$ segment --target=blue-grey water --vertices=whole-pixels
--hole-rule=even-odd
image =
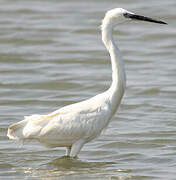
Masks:
[[[176,180],[176,174],[176,49],[176,17],[175,10],[176,4],[175,0],[169,0],[165,1],[157,0],[142,1],[138,0],[108,0],[92,0],[88,1],[82,0],[69,1],[29,0],[0,0],[0,7],[0,179],[48,179],[52,180],[59,179],[77,179],[81,180],[86,179],[150,180],[154,179],[165,180]],[[48,149],[36,143],[16,143],[10,140],[6,136],[8,126],[22,119],[26,115],[37,114],[47,114],[63,106],[89,98],[106,90],[111,82],[111,69],[109,56],[101,41],[100,25],[106,11],[116,7],[121,7],[137,13],[166,21],[169,25],[161,25],[149,23],[133,23],[120,25],[113,34],[120,48],[125,64],[127,76],[127,88],[119,110],[113,118],[107,129],[95,140],[85,145],[80,154],[78,159],[73,160],[63,157],[65,148]]]

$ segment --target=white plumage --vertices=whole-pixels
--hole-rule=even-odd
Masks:
[[[151,19],[143,16],[135,15],[128,11],[121,8],[117,8],[107,12],[103,20],[102,25],[102,39],[106,47],[109,52],[111,58],[112,70],[112,83],[109,89],[103,93],[102,93],[87,100],[77,103],[66,106],[50,114],[46,115],[38,115],[38,114],[26,117],[21,121],[12,125],[8,128],[8,132],[7,136],[11,139],[18,140],[26,140],[26,139],[38,141],[46,146],[51,147],[67,147],[66,155],[73,157],[77,156],[81,149],[84,144],[90,141],[99,135],[102,131],[108,124],[111,118],[116,111],[121,101],[122,95],[123,97],[126,82],[123,61],[121,60],[120,53],[112,37],[112,31],[114,27],[118,24],[126,21],[130,19],[140,20],[154,22],[164,24],[164,22]]]

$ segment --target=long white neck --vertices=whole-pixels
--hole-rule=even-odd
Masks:
[[[102,41],[103,41],[105,46],[109,52],[111,60],[112,68],[112,83],[108,91],[108,95],[110,100],[112,115],[115,113],[118,107],[119,106],[124,93],[126,83],[126,79],[125,74],[124,65],[120,55],[119,49],[118,48],[114,42],[112,35],[113,27],[111,23],[105,19],[103,20],[102,29]]]

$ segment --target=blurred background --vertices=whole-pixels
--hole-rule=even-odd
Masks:
[[[175,32],[176,27],[175,0],[150,0],[146,1],[136,0],[100,0],[76,0],[72,1],[60,0],[12,0],[0,0],[0,179],[103,179],[144,180],[149,179],[174,180],[176,176],[176,123],[175,119],[176,109],[176,37]],[[120,25],[114,33],[115,38],[125,62],[127,77],[127,88],[120,108],[105,131],[98,138],[84,146],[77,160],[72,160],[62,157],[65,152],[64,148],[47,149],[36,143],[15,143],[6,137],[8,125],[23,119],[24,115],[39,114],[47,114],[65,105],[84,100],[104,91],[111,85],[111,69],[109,56],[101,40],[100,25],[106,11],[117,7],[121,7],[133,12],[165,21],[169,24],[163,25],[140,22]]]

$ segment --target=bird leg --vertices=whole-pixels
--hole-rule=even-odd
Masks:
[[[79,139],[81,140],[76,141],[72,146],[71,148],[70,157],[76,157],[77,155],[78,154],[85,143],[85,140]]]
[[[65,156],[69,156],[71,151],[71,145],[70,147],[66,147],[66,152]]]

